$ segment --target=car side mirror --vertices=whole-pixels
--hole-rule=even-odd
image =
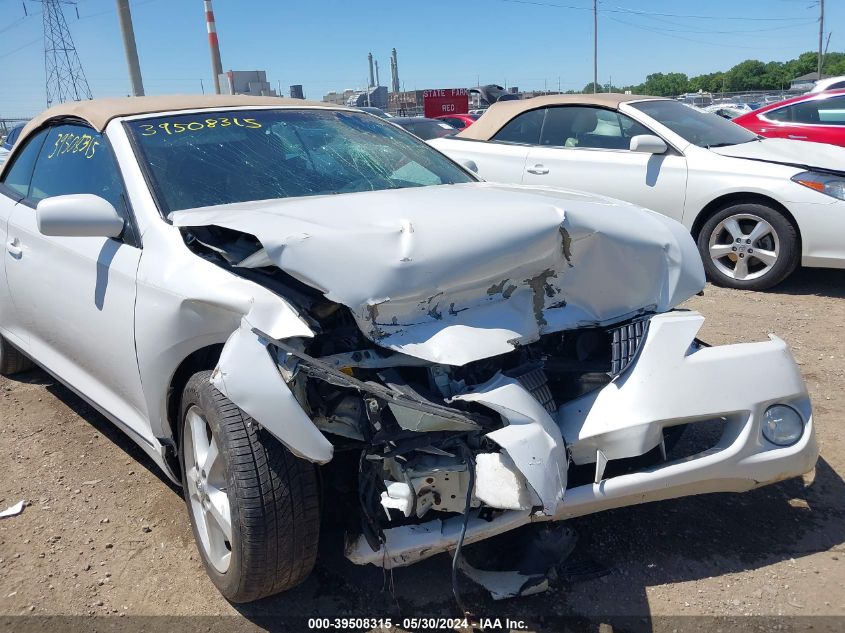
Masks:
[[[662,154],[668,151],[668,144],[656,135],[636,135],[630,139],[630,151],[637,152],[655,154]]]
[[[476,174],[479,172],[478,167],[474,160],[466,160],[461,162],[461,165],[466,169]]]
[[[111,203],[101,197],[90,194],[71,194],[46,198],[40,201],[36,208],[36,218],[39,231],[46,236],[83,237],[98,237],[117,238],[123,233],[124,222]]]

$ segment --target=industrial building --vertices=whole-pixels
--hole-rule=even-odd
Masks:
[[[279,96],[276,91],[272,89],[269,83],[266,79],[266,71],[261,70],[251,71],[230,71],[219,74],[220,90],[221,94],[263,96]]]

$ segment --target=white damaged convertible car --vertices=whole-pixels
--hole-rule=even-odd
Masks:
[[[798,369],[784,342],[774,336],[764,342],[710,348],[696,339],[704,317],[674,308],[704,287],[703,266],[687,230],[672,219],[608,198],[548,188],[486,184],[419,140],[374,116],[324,104],[245,97],[171,97],[95,101],[58,106],[30,122],[0,176],[0,234],[6,249],[0,270],[0,373],[11,374],[37,363],[96,406],[145,450],[174,482],[181,483],[198,546],[210,577],[228,600],[247,601],[288,589],[307,577],[315,561],[322,508],[353,500],[354,525],[345,550],[350,560],[393,568],[534,522],[553,521],[626,505],[707,492],[745,490],[808,472],[817,459],[810,402]],[[703,422],[720,424],[718,442],[680,458],[666,449],[681,429]]]

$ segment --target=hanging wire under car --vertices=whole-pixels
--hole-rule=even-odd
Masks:
[[[475,462],[471,451],[465,442],[461,442],[460,446],[469,474],[469,478],[462,527],[455,551],[453,557],[451,574],[452,588],[453,595],[457,605],[464,615],[468,616],[470,613],[462,601],[459,593],[457,574],[458,566],[466,533],[471,509],[471,504],[475,481]]]

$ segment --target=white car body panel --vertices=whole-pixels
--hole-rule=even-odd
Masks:
[[[595,192],[632,203],[661,213],[678,221],[682,221],[684,212],[684,197],[687,181],[687,162],[684,156],[674,152],[658,155],[622,150],[569,147],[531,147],[521,181],[525,184],[576,187],[584,191]],[[609,176],[607,169],[608,162],[613,164],[613,176]],[[547,174],[531,173],[539,169],[548,170]]]
[[[693,228],[707,206],[729,195],[750,194],[770,199],[787,209],[795,220],[801,236],[802,266],[845,268],[845,240],[839,239],[845,229],[845,202],[795,183],[790,178],[812,167],[842,171],[845,164],[845,149],[830,145],[785,139],[767,139],[729,147],[708,149],[694,145],[634,107],[634,102],[620,104],[619,110],[665,140],[671,149],[664,155],[645,155],[623,150],[556,147],[533,147],[455,138],[434,139],[428,143],[458,162],[473,161],[478,167],[479,176],[491,182],[545,184],[555,187],[584,190],[630,202],[663,213],[680,221],[689,229]],[[527,161],[514,157],[507,166],[505,147],[518,148],[517,156],[528,149]],[[538,164],[548,170],[548,174],[529,174]],[[487,156],[495,156],[495,169],[487,170]]]
[[[141,250],[125,243],[99,237],[48,237],[41,235],[37,227],[35,210],[19,202],[10,217],[8,240],[19,240],[21,255],[6,257],[6,277],[15,317],[4,321],[4,328],[17,339],[25,342],[27,350],[48,370],[60,376],[74,389],[89,396],[151,443],[152,439],[143,421],[147,418],[134,346],[136,279]]]
[[[317,196],[300,200],[265,201],[172,213],[174,226],[220,226],[257,236],[269,261],[307,285],[321,290],[327,298],[349,307],[361,330],[375,343],[398,352],[439,363],[457,365],[503,353],[538,339],[543,334],[587,325],[612,323],[645,311],[665,311],[704,288],[704,273],[690,239],[679,225],[651,212],[643,212],[639,223],[627,224],[630,205],[573,192],[473,183],[461,185],[354,194],[357,207],[338,196]],[[591,292],[600,279],[605,292]]]
[[[466,386],[454,399],[473,400],[503,425],[487,435],[504,450],[516,469],[481,468],[480,474],[515,486],[500,498],[507,508],[522,502],[527,493],[543,510],[507,510],[490,520],[470,518],[466,543],[536,520],[555,520],[614,507],[688,494],[746,489],[807,472],[817,457],[809,400],[791,356],[781,341],[694,350],[700,315],[670,311],[704,286],[701,262],[685,228],[677,222],[609,198],[542,187],[496,186],[484,183],[251,203],[175,213],[170,224],[161,217],[119,118],[106,127],[139,228],[142,249],[101,238],[52,238],[36,235],[34,211],[0,194],[0,237],[19,236],[22,258],[5,251],[0,299],[13,296],[12,310],[0,301],[3,334],[121,425],[178,484],[170,450],[177,440],[169,407],[171,382],[179,367],[197,351],[223,348],[211,381],[298,456],[320,464],[332,459],[332,445],[308,415],[289,386],[293,379],[277,343],[301,347],[315,333],[291,301],[190,251],[180,227],[216,224],[256,235],[263,245],[262,265],[270,263],[349,307],[361,332],[380,347],[423,362],[459,365],[513,351],[545,334],[619,322],[643,313],[657,313],[640,354],[618,378],[592,395],[595,412],[586,410],[584,396],[550,415],[521,382],[501,377],[483,386]],[[640,453],[660,444],[662,429],[702,417],[730,417],[720,449],[685,460],[567,490],[567,445],[585,463],[600,450],[609,456]],[[463,516],[385,530],[385,545],[375,552],[361,537],[346,552],[353,561],[390,566],[408,564],[455,546]],[[806,427],[797,445],[777,449],[760,436],[760,415],[771,402],[789,402],[801,412]],[[765,380],[735,379],[746,388],[724,391],[723,379],[738,360],[749,357],[765,368]],[[457,304],[453,314],[431,302],[441,292]],[[655,389],[655,378],[671,382],[672,390]],[[387,319],[372,324],[372,305]]]

